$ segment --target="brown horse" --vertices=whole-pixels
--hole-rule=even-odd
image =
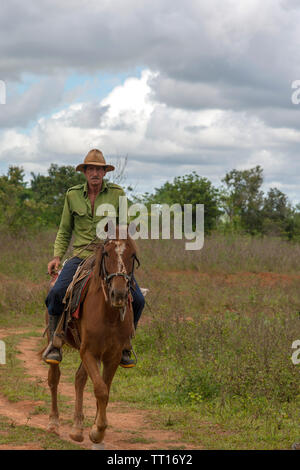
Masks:
[[[79,318],[76,322],[80,340],[80,347],[76,346],[75,340],[68,329],[66,339],[68,344],[79,350],[82,361],[76,373],[75,382],[76,397],[73,429],[69,436],[77,442],[83,442],[83,392],[88,376],[91,378],[94,388],[97,410],[94,424],[89,435],[91,441],[95,444],[102,443],[107,425],[106,412],[112,380],[120,363],[123,349],[127,349],[134,331],[130,289],[136,259],[136,243],[129,237],[125,239],[119,239],[118,230],[116,238],[108,240],[97,247],[95,263],[84,300],[81,306]],[[59,433],[59,416],[57,402],[57,391],[60,375],[59,364],[49,364],[48,383],[51,391],[52,403],[48,431]],[[102,362],[103,368],[101,376],[100,367]]]

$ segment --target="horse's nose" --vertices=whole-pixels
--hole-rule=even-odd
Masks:
[[[126,299],[126,294],[127,294],[125,290],[116,289],[112,289],[111,294],[112,303],[117,306],[120,305],[124,305],[124,303]]]

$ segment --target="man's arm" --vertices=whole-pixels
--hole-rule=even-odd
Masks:
[[[60,224],[54,245],[54,257],[48,265],[48,271],[50,275],[53,269],[58,269],[60,262],[67,250],[72,236],[73,226],[73,217],[70,210],[68,200],[68,196],[66,195]]]

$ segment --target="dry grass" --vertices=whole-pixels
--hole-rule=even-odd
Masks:
[[[243,236],[214,234],[210,236],[206,236],[203,248],[199,251],[189,251],[185,250],[185,240],[140,240],[139,244],[143,259],[148,266],[166,270],[193,270],[205,273],[213,272],[232,273],[246,271],[259,272],[295,273],[299,272],[300,244],[288,242],[278,238],[252,238],[248,236]]]
[[[186,252],[182,241],[139,241],[141,268],[135,272],[140,285],[150,289],[145,308],[134,343],[139,358],[138,367],[129,374],[121,371],[116,377],[112,393],[112,400],[125,400],[144,407],[159,407],[166,412],[166,422],[170,423],[168,416],[178,416],[171,426],[185,428],[187,439],[201,440],[209,448],[287,448],[290,439],[295,438],[300,418],[299,368],[291,362],[292,341],[300,338],[300,293],[299,284],[300,276],[297,263],[300,247],[278,239],[235,237],[225,237],[216,234],[206,238],[204,248],[199,252]],[[43,326],[43,305],[48,278],[45,274],[47,263],[51,257],[54,233],[42,233],[34,239],[12,240],[4,235],[0,235],[2,249],[0,263],[0,326],[13,322]],[[217,438],[202,432],[198,422],[204,418],[227,431],[218,434]]]

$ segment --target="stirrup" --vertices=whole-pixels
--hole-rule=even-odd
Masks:
[[[52,342],[50,342],[47,347],[42,356],[43,360],[48,364],[59,364],[62,360],[62,356],[61,349],[57,348],[53,346]]]
[[[49,336],[50,341],[44,352],[42,355],[42,360],[48,364],[59,364],[62,359],[62,354],[61,349],[63,345],[64,341],[64,337],[63,333],[61,329],[63,325],[64,315],[58,316],[49,315],[49,320],[48,324]],[[59,330],[57,334],[56,330]]]
[[[132,351],[127,350],[123,350],[122,355],[121,361],[120,362],[120,366],[124,368],[130,368],[135,367],[135,366],[137,363],[137,357],[133,349],[132,348],[133,355],[134,353],[135,361],[131,359],[130,360],[131,352]]]

